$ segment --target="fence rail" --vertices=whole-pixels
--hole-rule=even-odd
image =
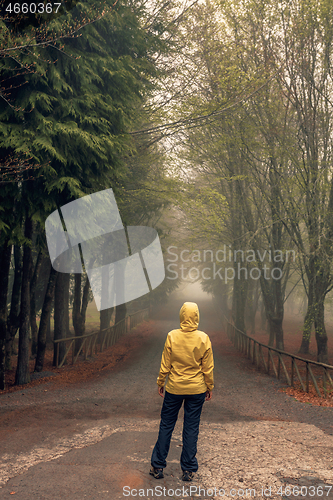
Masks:
[[[149,309],[147,308],[136,312],[127,316],[122,320],[114,325],[102,330],[100,330],[86,334],[82,336],[70,337],[63,339],[59,339],[52,341],[56,346],[56,367],[59,368],[63,366],[69,356],[72,358],[72,363],[74,365],[81,353],[84,355],[85,361],[90,353],[91,357],[99,351],[101,352],[116,343],[120,336],[136,327],[141,322],[148,318],[149,314]],[[60,361],[60,345],[62,342],[65,346],[65,353]]]
[[[295,380],[299,382],[299,387],[305,392],[309,392],[312,383],[318,396],[326,398],[333,390],[333,383],[330,371],[333,371],[333,366],[309,360],[266,345],[249,336],[237,328],[225,318],[227,325],[227,335],[236,348],[246,355],[255,365],[258,370],[262,369],[269,375],[272,370],[276,378],[280,379],[284,377],[288,385],[294,387],[295,385]],[[262,349],[267,349],[267,360],[266,360]]]

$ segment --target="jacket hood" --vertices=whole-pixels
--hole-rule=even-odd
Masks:
[[[180,310],[180,327],[182,331],[187,332],[191,332],[197,330],[199,323],[199,312],[197,304],[192,302],[185,302]]]

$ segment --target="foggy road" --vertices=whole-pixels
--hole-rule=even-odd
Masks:
[[[167,332],[179,325],[179,310],[183,302],[175,298],[153,318],[152,335],[126,362],[120,362],[113,371],[98,379],[68,387],[53,389],[47,383],[28,389],[1,396],[0,422],[1,428],[0,496],[15,492],[15,498],[24,500],[58,498],[123,498],[120,488],[127,484],[150,484],[151,479],[147,475],[151,450],[156,440],[162,399],[158,396],[156,383],[162,351]],[[213,401],[205,403],[202,414],[202,430],[200,434],[198,460],[205,463],[211,479],[222,473],[218,458],[226,451],[228,439],[232,439],[234,452],[227,454],[233,465],[228,466],[231,483],[235,473],[233,467],[246,478],[245,470],[252,460],[257,464],[256,449],[262,454],[265,447],[273,461],[280,454],[271,452],[273,445],[262,444],[267,439],[282,434],[275,444],[286,450],[286,442],[294,442],[293,450],[302,445],[306,434],[317,464],[319,458],[327,461],[332,456],[333,438],[333,408],[314,407],[294,400],[278,390],[282,385],[271,377],[250,370],[248,361],[238,355],[221,330],[216,311],[210,301],[198,301],[200,313],[200,329],[208,333],[212,341],[215,361]],[[181,441],[181,423],[177,423],[169,459],[171,466],[165,480],[178,481],[179,460]],[[247,452],[248,465],[238,461],[246,440],[250,436],[251,452]],[[311,474],[320,481],[333,479],[333,477],[323,476]],[[213,463],[207,466],[207,458],[211,452],[215,457]],[[205,442],[208,447],[202,456],[201,442]],[[257,472],[257,481],[268,481]],[[315,453],[311,439],[320,446]],[[303,470],[311,469],[303,459]],[[207,483],[202,466],[202,481]],[[221,438],[223,443],[213,450]],[[54,497],[54,487],[60,492]],[[227,474],[223,468],[223,478]],[[127,335],[136,335],[134,331]],[[260,439],[259,447],[256,436]]]

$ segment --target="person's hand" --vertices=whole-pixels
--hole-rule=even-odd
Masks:
[[[208,391],[208,389],[206,392],[205,401],[208,401],[212,399],[212,391]]]
[[[158,387],[158,393],[163,399],[164,395],[164,387]]]

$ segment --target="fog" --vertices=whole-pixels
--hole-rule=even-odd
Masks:
[[[182,282],[176,290],[172,294],[170,297],[174,300],[179,300],[185,302],[195,302],[197,303],[203,301],[211,300],[211,295],[203,291],[199,282]]]

